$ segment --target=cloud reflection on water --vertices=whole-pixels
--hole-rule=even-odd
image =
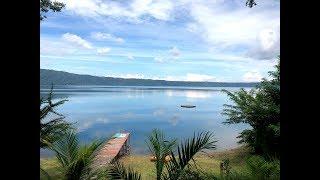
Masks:
[[[181,96],[189,98],[208,98],[212,97],[212,92],[206,91],[187,90],[183,91],[166,90],[166,95],[171,97],[171,96],[175,97],[173,96]]]
[[[85,131],[87,129],[91,127],[96,124],[100,123],[105,124],[109,123],[111,121],[108,118],[104,117],[100,117],[98,118],[93,120],[89,120],[81,121],[77,123],[77,128],[79,132]]]
[[[166,89],[151,88],[141,90],[141,88],[135,90],[131,87],[116,88],[112,87],[104,87],[105,91],[94,92],[90,89],[87,93],[87,87],[80,87],[75,91],[67,92],[69,101],[56,110],[65,115],[68,122],[76,123],[75,125],[80,131],[79,135],[81,142],[89,142],[94,139],[107,137],[121,130],[126,130],[132,132],[131,144],[133,153],[146,153],[147,149],[145,142],[146,137],[148,136],[152,129],[157,128],[163,130],[169,137],[181,139],[191,136],[195,132],[206,130],[213,131],[219,141],[218,144],[218,149],[238,146],[236,137],[245,127],[239,125],[227,126],[221,124],[226,118],[221,115],[222,105],[228,102],[227,96],[219,91],[219,88],[215,89],[180,89],[176,88]],[[195,104],[196,108],[189,109],[180,107],[181,104]],[[55,97],[64,97],[61,91],[61,95]]]
[[[180,118],[178,114],[174,114],[172,118],[170,118],[168,122],[173,126],[176,126],[178,123]]]
[[[165,110],[163,108],[160,108],[156,109],[153,113],[154,116],[161,116],[165,114]]]

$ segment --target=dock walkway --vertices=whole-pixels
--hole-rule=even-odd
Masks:
[[[127,154],[129,150],[129,139],[130,133],[116,133],[109,141],[105,143],[99,151],[98,151],[93,164],[93,168],[98,168],[109,164],[110,163],[114,162],[116,160],[121,156]]]

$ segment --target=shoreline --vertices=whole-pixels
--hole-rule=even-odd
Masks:
[[[194,159],[197,163],[197,168],[201,168],[205,172],[214,173],[218,174],[220,171],[220,163],[225,159],[229,159],[232,169],[240,171],[244,168],[246,158],[251,156],[249,149],[243,146],[226,150],[222,150],[209,153],[200,153],[196,155]],[[130,154],[122,157],[118,160],[126,166],[132,167],[132,168],[141,173],[143,179],[154,179],[154,163],[150,161],[151,154],[140,155],[134,154]],[[47,171],[53,178],[59,179],[62,175],[55,157],[51,157],[49,158],[40,158],[40,163],[41,167]]]

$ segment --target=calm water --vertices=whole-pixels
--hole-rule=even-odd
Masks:
[[[93,139],[107,137],[122,130],[129,131],[132,133],[131,140],[131,145],[133,153],[140,154],[148,153],[145,141],[147,136],[153,128],[158,128],[164,131],[168,137],[174,137],[182,140],[183,138],[192,136],[193,132],[197,132],[203,130],[208,130],[213,132],[217,141],[217,150],[232,148],[238,146],[236,136],[244,129],[249,127],[243,124],[237,125],[225,125],[221,123],[227,118],[221,115],[224,103],[231,103],[226,95],[219,90],[226,89],[233,91],[240,88],[221,88],[217,87],[213,88],[171,87],[119,87],[97,86],[56,86],[54,91],[56,99],[67,98],[68,100],[65,104],[58,108],[58,111],[65,115],[67,121],[75,123],[79,133],[79,136],[82,142],[87,142]],[[181,108],[180,104],[189,104],[196,105],[196,108]],[[49,90],[45,87],[41,87],[41,96],[46,95]],[[41,150],[41,157],[53,155],[49,152]]]

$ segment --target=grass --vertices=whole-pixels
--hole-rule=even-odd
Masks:
[[[196,166],[192,165],[192,169],[197,169],[203,172],[211,174],[220,174],[220,163],[224,159],[228,158],[230,161],[230,165],[233,170],[239,171],[243,170],[246,158],[250,156],[248,149],[242,147],[234,149],[211,153],[207,155],[203,153],[195,156],[195,160],[196,162]],[[142,174],[142,179],[155,179],[155,168],[154,163],[150,161],[150,156],[144,155],[134,155],[132,156],[123,157],[121,160],[125,165],[130,167]]]
[[[40,167],[44,169],[50,176],[53,179],[63,179],[62,176],[63,178],[58,162],[56,158],[41,158],[40,161]]]
[[[243,170],[246,158],[250,156],[248,149],[242,147],[234,149],[219,152],[215,152],[208,154],[200,154],[195,157],[195,159],[197,166],[192,166],[193,169],[197,169],[203,172],[211,174],[220,174],[220,163],[224,159],[229,159],[232,170],[239,171]],[[132,155],[126,156],[119,160],[124,163],[125,166],[129,166],[140,173],[141,173],[143,179],[155,179],[155,170],[154,163],[150,161],[150,156],[146,155]],[[62,179],[62,175],[60,169],[59,171],[59,166],[55,158],[44,158],[40,160],[40,164],[42,168],[46,170],[53,179]]]

